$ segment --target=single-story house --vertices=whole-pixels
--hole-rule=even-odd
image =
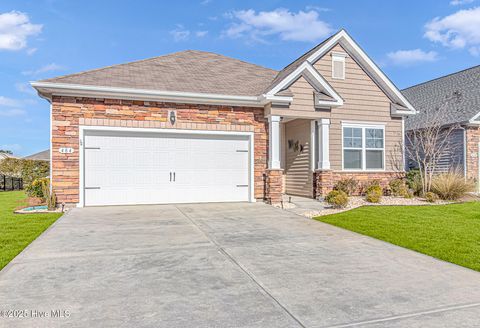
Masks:
[[[394,147],[403,141],[404,117],[416,112],[412,105],[345,30],[341,30],[279,71],[209,52],[188,50],[154,58],[87,71],[31,83],[40,95],[51,103],[52,185],[59,201],[79,206],[197,202],[264,201],[280,203],[283,193],[315,198],[324,196],[340,178],[354,177],[359,180],[378,179],[387,184],[395,170],[388,158]]]
[[[24,159],[30,160],[49,161],[50,161],[50,149],[46,149],[48,150],[41,151],[31,155],[24,157]]]
[[[452,131],[448,135],[450,147],[446,147],[444,153],[440,156],[437,171],[461,170],[469,178],[479,181],[480,177],[480,65],[416,85],[401,91],[419,113],[406,119],[406,132],[432,124],[432,111],[439,110],[439,123],[446,128],[451,127]],[[452,94],[459,95],[452,101],[445,101],[450,98]]]
[[[13,155],[9,153],[5,152],[0,152],[0,161],[4,160],[2,159],[13,158],[18,158]]]

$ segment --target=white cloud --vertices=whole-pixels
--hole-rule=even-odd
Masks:
[[[16,11],[12,11],[6,13],[0,14],[0,50],[10,50],[14,51],[23,49],[27,47],[27,41],[28,37],[38,35],[42,29],[42,24],[32,24],[29,19],[28,15],[24,13]]]
[[[470,8],[472,9],[461,10],[448,16],[442,18],[436,17],[425,25],[426,31],[424,36],[431,41],[453,49],[459,49],[468,48],[471,54],[478,53],[480,45],[480,7]]]
[[[26,113],[26,111],[22,109],[14,108],[10,109],[0,109],[0,117],[11,117],[24,116]]]
[[[49,72],[54,71],[64,70],[64,67],[55,63],[51,63],[46,65],[45,65],[35,70],[31,70],[25,71],[22,72],[23,75],[27,75],[34,76]]]
[[[37,52],[38,49],[36,48],[31,48],[27,50],[27,54],[31,56],[32,55]]]
[[[291,12],[286,9],[280,8],[272,11],[263,11],[257,12],[252,9],[247,10],[235,11],[225,16],[235,21],[228,29],[223,32],[223,35],[232,38],[247,37],[253,40],[265,42],[267,37],[278,35],[281,40],[292,41],[299,41],[312,42],[317,41],[325,37],[333,31],[329,24],[319,19],[319,12],[313,9],[307,11]]]
[[[451,2],[450,0],[450,5],[456,6],[459,5],[469,4],[475,1],[476,0],[452,0]]]
[[[173,37],[175,42],[178,42],[188,40],[190,36],[190,31],[184,28],[183,25],[177,25],[177,28],[171,31],[170,32],[170,33]]]
[[[414,49],[412,50],[400,50],[393,52],[388,53],[387,56],[392,63],[396,65],[401,65],[405,66],[412,65],[417,63],[426,62],[432,62],[438,60],[438,55],[435,51],[431,51],[427,52],[420,49]]]
[[[2,96],[0,96],[0,106],[11,107],[15,107],[20,106],[20,101],[19,101],[15,99],[9,98]]]
[[[208,33],[208,31],[196,31],[195,34],[197,37],[203,37],[207,35]]]
[[[32,95],[36,95],[37,93],[30,85],[30,84],[23,82],[19,82],[14,84],[17,91],[28,94]]]
[[[204,0],[199,3],[202,5],[206,5],[212,2],[212,0]]]

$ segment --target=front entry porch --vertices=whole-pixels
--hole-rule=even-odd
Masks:
[[[330,119],[306,118],[287,117],[271,115],[269,119],[269,156],[268,169],[266,173],[266,198],[269,203],[280,203],[284,194],[312,198],[317,198],[315,172],[319,170],[330,170],[329,143],[329,135]]]

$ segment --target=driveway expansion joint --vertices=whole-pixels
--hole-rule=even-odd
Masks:
[[[257,280],[255,276],[251,273],[242,265],[226,250],[207,232],[191,217],[183,211],[177,206],[176,207],[180,213],[181,212],[188,220],[194,224],[205,237],[213,243],[218,250],[220,252],[231,262],[247,275],[250,280],[275,303],[290,317],[302,328],[307,328],[294,314],[290,312],[286,306],[281,303],[278,299],[274,297],[270,291],[259,281]]]
[[[443,307],[416,312],[401,314],[387,317],[361,321],[341,324],[335,325],[324,326],[323,328],[342,328],[353,327],[363,325],[375,324],[379,323],[399,320],[421,316],[426,315],[440,313],[465,309],[477,307],[480,307],[480,302],[475,302],[477,303],[460,304]]]

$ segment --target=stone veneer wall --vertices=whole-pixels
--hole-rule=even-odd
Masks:
[[[342,179],[351,178],[355,178],[359,183],[358,188],[355,194],[358,195],[361,193],[361,187],[371,180],[378,180],[381,186],[386,187],[391,180],[400,177],[404,174],[400,172],[347,172],[328,170],[318,170],[314,172],[314,184],[315,198],[322,198],[332,190],[336,182]]]
[[[59,203],[73,204],[79,202],[79,125],[149,128],[167,128],[209,130],[230,131],[254,131],[255,154],[254,163],[255,198],[264,198],[264,188],[263,175],[267,167],[268,141],[268,127],[263,108],[169,103],[111,99],[101,99],[66,97],[60,97],[54,96],[52,102],[52,185]],[[173,126],[167,119],[169,110],[175,110],[177,115],[177,121]],[[59,154],[59,147],[70,147],[74,149],[74,154]]]
[[[283,169],[269,169],[265,171],[266,186],[265,195],[266,201],[272,204],[280,204],[282,200],[283,188]]]
[[[479,183],[478,179],[479,175],[479,154],[480,148],[479,150],[480,134],[480,127],[468,127],[466,131],[466,141],[467,143],[466,148],[467,152],[466,161],[466,174],[468,178],[472,178]]]

